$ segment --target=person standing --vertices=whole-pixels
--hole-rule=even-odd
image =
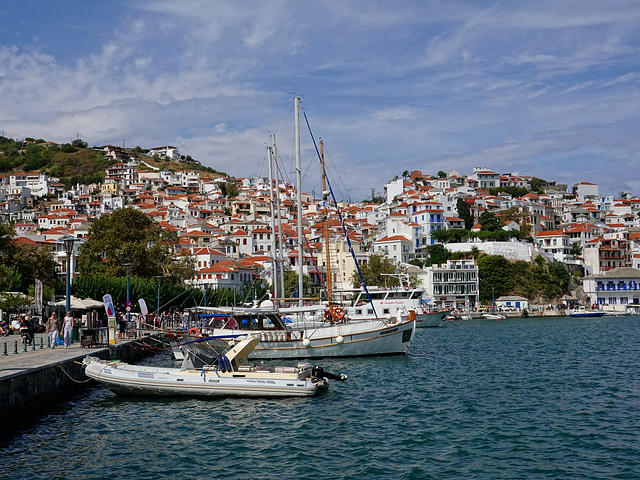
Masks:
[[[63,334],[64,342],[64,348],[66,349],[70,348],[72,332],[72,329],[74,325],[74,320],[72,316],[70,311],[68,311],[65,316],[63,321],[64,335]]]
[[[46,325],[46,330],[49,334],[50,338],[51,349],[55,349],[56,341],[58,336],[58,332],[60,327],[60,322],[54,311],[49,318]]]

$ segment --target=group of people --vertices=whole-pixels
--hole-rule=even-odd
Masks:
[[[46,323],[46,330],[49,334],[50,338],[51,348],[55,349],[59,333],[62,333],[63,339],[63,344],[65,349],[71,348],[72,330],[74,326],[74,319],[70,311],[67,311],[64,319],[60,320],[54,311]]]

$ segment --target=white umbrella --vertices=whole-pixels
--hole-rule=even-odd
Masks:
[[[86,310],[91,309],[100,308],[104,307],[104,303],[99,301],[94,300],[90,298],[85,299],[81,299],[72,295],[70,298],[70,308],[74,310]],[[66,307],[66,299],[56,302],[49,302],[49,305],[54,306]]]

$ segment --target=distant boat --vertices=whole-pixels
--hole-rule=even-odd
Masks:
[[[490,320],[499,320],[507,318],[503,315],[488,313],[486,313],[482,315],[482,318]]]
[[[587,309],[583,306],[570,310],[570,317],[601,317],[605,315],[604,311],[599,310]]]

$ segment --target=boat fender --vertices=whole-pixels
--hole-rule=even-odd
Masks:
[[[309,339],[307,338],[306,338],[302,341],[302,345],[305,347],[309,347],[311,343]]]
[[[231,365],[229,360],[227,356],[223,356],[222,358],[224,363],[224,365],[227,371],[230,372],[232,371]]]
[[[198,336],[199,334],[199,332],[197,328],[190,328],[188,333],[190,334],[188,335],[193,335]]]
[[[344,340],[343,336],[339,336],[336,338],[336,342],[339,344],[343,344]]]
[[[222,355],[217,357],[217,362],[218,366],[220,369],[220,371],[224,373],[226,370]]]

